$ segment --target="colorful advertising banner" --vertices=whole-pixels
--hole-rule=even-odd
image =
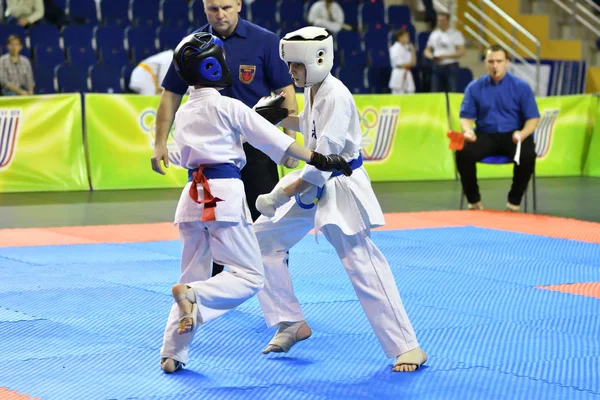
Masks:
[[[83,143],[81,98],[79,94],[61,94],[57,95],[20,96],[0,97],[0,192],[76,191],[89,189]]]
[[[600,103],[597,96],[591,96],[595,101],[592,107],[593,111],[589,118],[593,127],[593,131],[588,150],[583,173],[584,176],[600,177]]]
[[[536,176],[580,176],[582,172],[590,136],[592,132],[593,120],[589,115],[595,108],[596,101],[593,96],[585,95],[576,95],[572,96],[546,97],[536,99],[541,117],[534,138],[538,156],[536,164]],[[513,163],[504,165],[495,165],[477,164],[477,174],[479,178],[512,177],[513,169]],[[455,130],[460,130],[459,115],[463,94],[449,94],[451,128]]]
[[[93,94],[85,94],[85,117],[87,144],[92,188],[95,190],[118,189],[183,187],[187,182],[187,171],[179,166],[180,154],[171,134],[167,142],[169,153],[169,168],[163,168],[167,175],[160,175],[152,170],[150,161],[154,147],[156,112],[160,97],[156,96]]]
[[[448,148],[448,142],[446,135],[448,124],[445,94],[416,94],[414,95],[354,95],[360,116],[361,128],[363,135],[363,152],[364,164],[372,180],[377,182],[388,181],[436,180],[454,179],[454,164],[452,152]],[[300,111],[304,108],[304,95],[298,94],[297,99]],[[289,173],[289,169],[284,168],[283,173]],[[301,134],[297,138],[301,142]]]

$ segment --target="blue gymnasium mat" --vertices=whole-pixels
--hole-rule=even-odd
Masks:
[[[393,398],[438,399],[600,399],[600,299],[539,289],[540,285],[600,281],[600,245],[471,227],[374,232],[373,238],[390,262],[404,303],[423,348],[428,352],[429,360],[421,370],[405,375],[390,372],[392,361],[384,357],[336,254],[323,237],[306,236],[291,252],[291,269],[297,294],[313,330],[313,337],[286,354],[264,356],[259,353],[275,332],[266,328],[255,297],[197,332],[187,369],[171,376],[163,374],[158,365],[163,330],[171,303],[170,287],[178,279],[180,244],[176,241],[125,244],[16,247],[0,250],[0,386],[43,399],[370,399]]]

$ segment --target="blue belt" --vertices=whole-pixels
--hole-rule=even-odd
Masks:
[[[295,197],[296,202],[301,208],[306,209],[310,209],[314,207],[318,202],[322,196],[323,190],[324,187],[319,187],[315,198],[312,203],[308,204],[302,203],[300,198],[300,194],[296,194]],[[363,160],[362,155],[360,152],[358,158],[352,160],[348,163],[351,169],[354,170],[360,168],[363,164]],[[342,171],[336,171],[332,173],[331,177],[336,177],[342,175]]]
[[[241,179],[241,171],[235,164],[231,163],[220,164],[206,165],[203,171],[203,175],[208,179],[223,179],[232,178]],[[198,171],[197,167],[196,169],[188,169],[188,182],[193,181],[193,173]]]

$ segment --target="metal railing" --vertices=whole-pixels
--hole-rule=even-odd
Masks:
[[[552,0],[555,5],[556,5],[569,15],[570,23],[570,33],[571,39],[577,39],[575,33],[575,26],[578,24],[584,27],[596,37],[600,37],[600,19],[594,12],[600,12],[600,6],[591,0]]]
[[[480,0],[478,5],[469,0],[467,4],[468,9],[464,14],[465,21],[461,21],[467,33],[483,46],[489,47],[490,43],[484,37],[492,39],[498,44],[502,45],[513,57],[524,65],[529,72],[525,78],[531,86],[535,88],[536,95],[540,96],[544,95],[541,91],[541,73],[540,52],[541,44],[539,40],[500,8],[492,0]],[[517,32],[521,33],[526,39],[528,44],[532,44],[535,48],[535,53],[517,39]],[[497,21],[506,21],[510,26],[511,33],[504,28]],[[488,27],[494,27],[495,33],[492,29]],[[496,34],[497,31],[502,37]],[[526,57],[530,59],[531,61],[526,60]]]

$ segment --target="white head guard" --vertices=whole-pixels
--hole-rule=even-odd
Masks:
[[[286,34],[284,38],[280,40],[280,57],[285,63],[295,62],[304,64],[306,71],[306,87],[319,83],[325,79],[333,66],[334,51],[333,46],[333,37],[325,28],[310,26]]]

